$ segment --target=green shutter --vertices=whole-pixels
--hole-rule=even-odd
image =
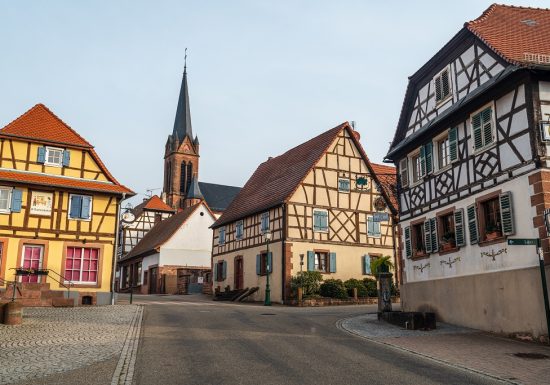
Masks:
[[[477,222],[476,205],[474,204],[467,206],[468,226],[469,233],[470,239],[470,244],[474,244],[478,243],[479,239],[478,225]]]
[[[424,231],[425,249],[426,253],[431,253],[432,251],[432,244],[431,229],[430,220],[426,220],[423,224]]]
[[[438,238],[437,224],[437,220],[436,218],[432,218],[431,217],[430,222],[431,243],[432,251],[434,253],[439,251]]]
[[[259,254],[257,255],[256,256],[256,273],[257,275],[261,275],[261,255]]]
[[[439,76],[435,78],[435,93],[436,101],[439,101],[443,99],[442,86],[441,77]]]
[[[433,170],[433,144],[434,143],[430,142],[424,146],[425,148],[425,155],[426,169],[425,173],[428,174],[432,172]]]
[[[448,70],[446,70],[442,72],[441,77],[442,99],[445,99],[450,93],[450,83],[449,74]]]
[[[272,256],[272,252],[268,252],[267,255],[267,267],[268,273],[272,273],[273,269],[272,260],[273,262]]]
[[[419,176],[425,176],[426,174],[426,151],[425,146],[421,146],[420,148],[420,152],[419,157],[420,155],[421,169],[421,175]]]
[[[227,261],[224,260],[222,266],[222,280],[225,280],[226,279],[227,267]]]
[[[475,150],[482,148],[483,146],[482,124],[481,119],[481,113],[478,113],[472,117],[471,121],[473,133],[474,147]]]
[[[217,273],[218,265],[217,263],[214,263],[213,280],[217,282],[218,281],[218,277]]]
[[[499,198],[500,204],[500,212],[502,225],[503,235],[513,235],[515,232],[513,217],[512,196],[511,192],[507,192],[500,194]]]
[[[12,191],[10,208],[11,212],[21,212],[22,204],[22,190],[17,189],[13,189]]]
[[[329,272],[332,273],[336,273],[336,253],[332,252],[330,253],[329,254]]]
[[[449,148],[450,158],[451,162],[457,160],[458,158],[458,131],[457,127],[456,127],[449,129]]]
[[[492,123],[491,117],[492,115],[492,111],[491,107],[490,107],[481,112],[481,114],[483,123],[482,124],[483,129],[484,145],[485,146],[493,142]]]
[[[454,214],[455,236],[455,242],[457,247],[463,246],[465,245],[464,222],[464,213],[463,209],[459,209],[455,211],[454,210]]]
[[[411,237],[410,235],[411,231],[410,227],[406,227],[404,228],[405,246],[405,253],[407,258],[411,258],[412,254],[412,250]]]
[[[315,269],[315,253],[312,251],[307,251],[307,270],[310,271],[314,271]]]

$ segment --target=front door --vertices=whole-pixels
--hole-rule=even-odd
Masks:
[[[42,267],[44,247],[41,245],[23,245],[22,267],[26,269],[41,269]],[[21,276],[21,282],[25,282],[36,283],[40,282],[40,275],[29,275],[27,276]]]
[[[157,293],[158,275],[158,269],[159,268],[155,267],[154,268],[150,268],[149,290],[149,294],[155,294]]]
[[[244,284],[243,281],[243,258],[238,256],[235,260],[235,283],[234,281],[235,289],[238,290],[243,289]]]

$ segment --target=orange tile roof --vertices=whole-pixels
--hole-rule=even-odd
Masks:
[[[396,169],[395,167],[386,165],[371,163],[372,168],[378,179],[380,184],[385,191],[391,202],[394,208],[398,208],[397,189],[397,180]]]
[[[26,138],[49,142],[89,148],[93,146],[83,138],[75,131],[65,123],[46,107],[42,104],[38,104],[0,130],[0,135]]]
[[[33,184],[45,186],[60,187],[108,193],[125,193],[131,196],[136,195],[129,189],[122,185],[109,182],[101,182],[72,178],[55,176],[44,174],[35,173],[23,171],[16,171],[0,169],[0,181],[5,181],[18,183]]]
[[[146,209],[158,211],[168,211],[172,212],[176,210],[173,209],[160,199],[161,198],[156,195],[154,195],[146,201],[146,203],[143,208]]]
[[[499,55],[512,64],[545,64],[550,65],[550,9],[532,8],[493,4],[478,18],[464,24],[466,28],[477,36]]]

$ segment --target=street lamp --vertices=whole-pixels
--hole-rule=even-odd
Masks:
[[[270,293],[269,275],[270,271],[269,245],[269,243],[272,235],[270,231],[268,229],[264,234],[264,235],[266,242],[267,251],[266,260],[266,284],[265,295],[264,306],[271,306]]]

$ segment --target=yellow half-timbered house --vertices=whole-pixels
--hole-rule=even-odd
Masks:
[[[325,279],[332,278],[345,280],[370,276],[370,259],[389,255],[395,260],[397,242],[395,229],[396,215],[394,192],[395,184],[395,168],[372,164],[368,159],[359,141],[359,135],[348,123],[344,123],[274,158],[270,158],[259,166],[235,199],[213,226],[213,286],[221,290],[260,287],[251,300],[264,300],[268,265],[270,273],[271,299],[276,302],[284,302],[290,298],[290,281],[301,269],[321,271]]]
[[[12,293],[7,288],[10,281],[19,281],[17,296],[25,297],[29,305],[51,306],[52,291],[69,291],[76,303],[107,304],[111,298],[111,285],[118,212],[121,200],[134,195],[132,191],[122,185],[111,175],[94,150],[93,146],[67,125],[42,104],[38,104],[0,130],[0,296],[10,297]],[[30,298],[25,296],[26,290],[38,290],[43,294]],[[41,274],[15,275],[16,270],[37,273]]]

